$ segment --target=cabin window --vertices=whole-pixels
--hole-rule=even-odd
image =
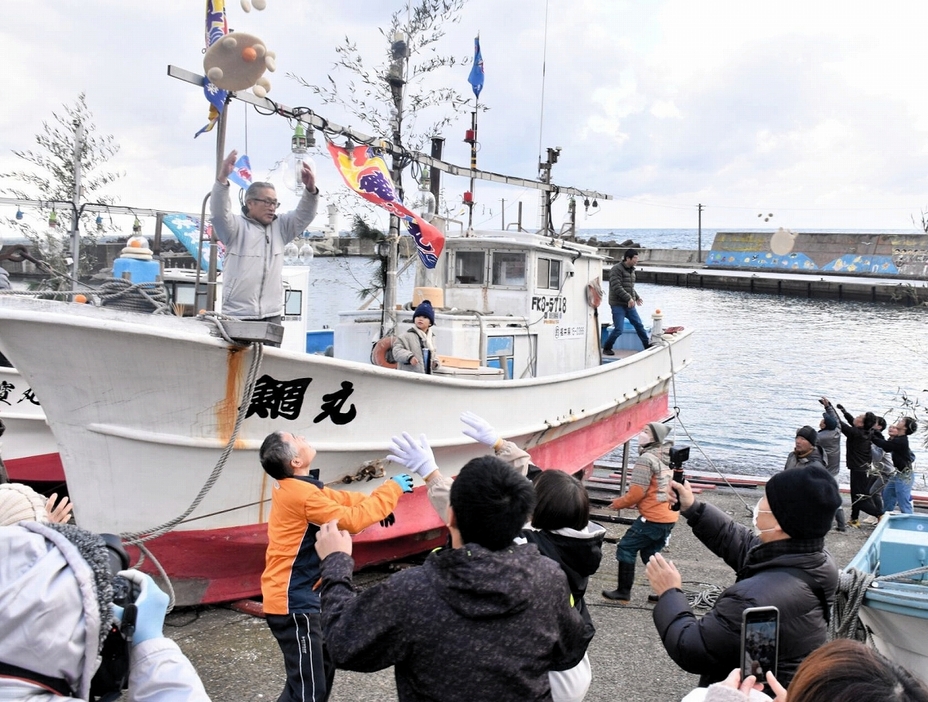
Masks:
[[[458,251],[455,256],[454,273],[454,282],[461,284],[470,284],[483,285],[485,281],[486,266],[485,261],[485,252],[481,251]]]
[[[517,286],[524,287],[526,283],[526,255],[521,253],[494,252],[492,256],[492,284],[503,286]]]
[[[551,289],[560,290],[560,283],[561,261],[539,257],[537,269],[537,280],[536,287],[540,289]]]
[[[284,315],[288,317],[300,317],[302,313],[302,302],[303,290],[288,289],[284,291]]]

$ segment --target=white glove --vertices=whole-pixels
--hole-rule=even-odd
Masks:
[[[500,438],[494,428],[482,418],[470,411],[465,411],[459,419],[469,427],[461,431],[463,434],[491,447],[495,448],[500,441]]]
[[[407,432],[403,432],[402,437],[392,437],[394,446],[391,450],[391,454],[387,456],[387,460],[403,465],[411,472],[418,474],[424,479],[438,469],[433,452],[428,443],[425,434],[420,435],[418,442]]]

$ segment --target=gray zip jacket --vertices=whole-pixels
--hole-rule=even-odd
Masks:
[[[226,247],[223,263],[223,291],[222,312],[227,315],[248,320],[262,319],[283,314],[283,282],[282,275],[284,246],[302,233],[315,217],[319,193],[305,192],[295,210],[277,217],[267,226],[244,215],[232,214],[228,186],[216,181],[213,186],[210,202],[213,227],[217,237]]]

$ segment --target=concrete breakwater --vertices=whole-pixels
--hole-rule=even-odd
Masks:
[[[741,291],[812,298],[891,302],[908,306],[928,304],[928,235],[794,233],[784,230],[771,233],[743,232],[718,232],[710,250],[702,251],[675,249],[640,249],[638,280],[643,283]],[[618,261],[625,249],[621,247],[602,247],[600,251]]]

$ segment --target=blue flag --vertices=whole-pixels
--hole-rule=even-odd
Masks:
[[[228,179],[243,189],[247,189],[252,182],[252,175],[250,161],[248,155],[243,155],[236,161],[233,172],[229,174]]]
[[[484,84],[484,67],[478,35],[475,39],[475,54],[471,71],[467,80],[472,86],[475,95],[478,99]]]

